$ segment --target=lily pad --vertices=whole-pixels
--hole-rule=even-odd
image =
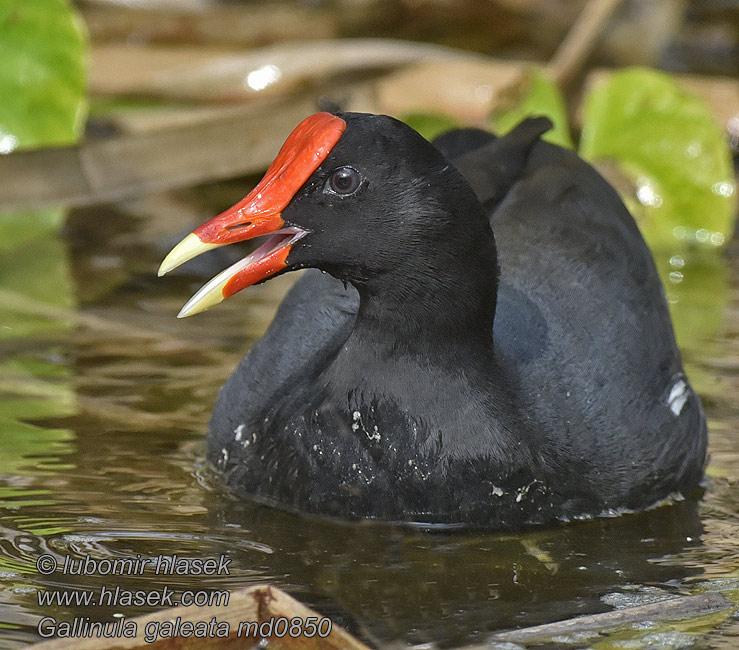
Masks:
[[[633,184],[638,206],[636,217],[647,240],[653,248],[681,243],[693,243],[717,247],[728,241],[732,232],[736,206],[736,192],[728,143],[707,106],[666,75],[650,69],[632,68],[615,73],[592,89],[583,104],[584,125],[580,147],[580,154],[591,161],[604,160],[614,161]]]
[[[491,123],[496,133],[503,135],[511,130],[524,119],[528,117],[545,116],[552,120],[554,127],[543,135],[543,139],[552,143],[571,149],[573,145],[569,130],[565,102],[558,88],[546,75],[543,70],[532,66],[526,70],[518,86],[512,89],[511,97],[504,102],[505,106],[496,110],[490,118]]]

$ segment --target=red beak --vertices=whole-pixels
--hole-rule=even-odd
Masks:
[[[327,157],[345,130],[346,124],[342,119],[328,113],[317,113],[303,120],[291,133],[261,181],[243,200],[221,214],[197,228],[174,248],[161,264],[159,271],[160,276],[201,253],[218,246],[243,241],[264,235],[272,235],[252,253],[215,277],[197,292],[183,308],[178,316],[183,317],[205,310],[246,287],[266,279],[287,267],[287,258],[294,243],[308,233],[294,226],[285,227],[281,214],[302,186]]]

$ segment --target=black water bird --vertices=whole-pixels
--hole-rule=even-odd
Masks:
[[[293,286],[264,337],[251,348],[220,392],[209,427],[207,457],[234,490],[281,506],[324,515],[449,524],[468,523],[506,529],[627,509],[643,509],[674,493],[690,494],[702,480],[706,449],[706,426],[701,404],[684,374],[663,291],[652,257],[633,219],[613,189],[576,154],[539,140],[551,124],[544,118],[526,120],[504,138],[471,129],[448,133],[432,144],[404,124],[384,115],[317,113],[295,128],[260,184],[237,205],[192,232],[163,262],[160,274],[213,247],[268,234],[264,244],[205,285],[180,312],[181,317],[207,308],[245,287],[285,271],[313,267]]]

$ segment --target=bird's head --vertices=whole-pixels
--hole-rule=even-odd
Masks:
[[[264,236],[264,240],[253,252],[216,276],[199,290],[181,310],[180,318],[203,311],[246,287],[287,271],[313,266],[359,286],[383,274],[400,273],[413,264],[427,264],[433,269],[433,259],[443,248],[445,238],[464,227],[454,215],[480,212],[474,195],[460,175],[432,145],[407,125],[387,116],[353,113],[338,114],[318,113],[307,118],[294,129],[260,183],[239,203],[194,230],[167,255],[159,270],[160,276],[211,248]],[[471,216],[479,222],[486,223],[480,215]]]

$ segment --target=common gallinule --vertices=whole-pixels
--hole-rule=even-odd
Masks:
[[[235,491],[282,506],[325,515],[450,524],[465,523],[506,528],[647,507],[672,494],[692,492],[703,478],[707,430],[701,405],[684,374],[663,291],[653,260],[633,219],[613,189],[577,155],[538,139],[551,125],[543,118],[525,121],[504,138],[469,129],[446,134],[434,146],[405,124],[384,115],[319,113],[305,119],[289,137],[262,181],[238,204],[189,234],[163,262],[160,274],[213,247],[268,235],[255,251],[207,283],[182,309],[181,317],[206,309],[245,287],[286,271],[314,267],[304,274],[284,300],[265,336],[251,348],[220,392],[209,427],[207,456]]]

